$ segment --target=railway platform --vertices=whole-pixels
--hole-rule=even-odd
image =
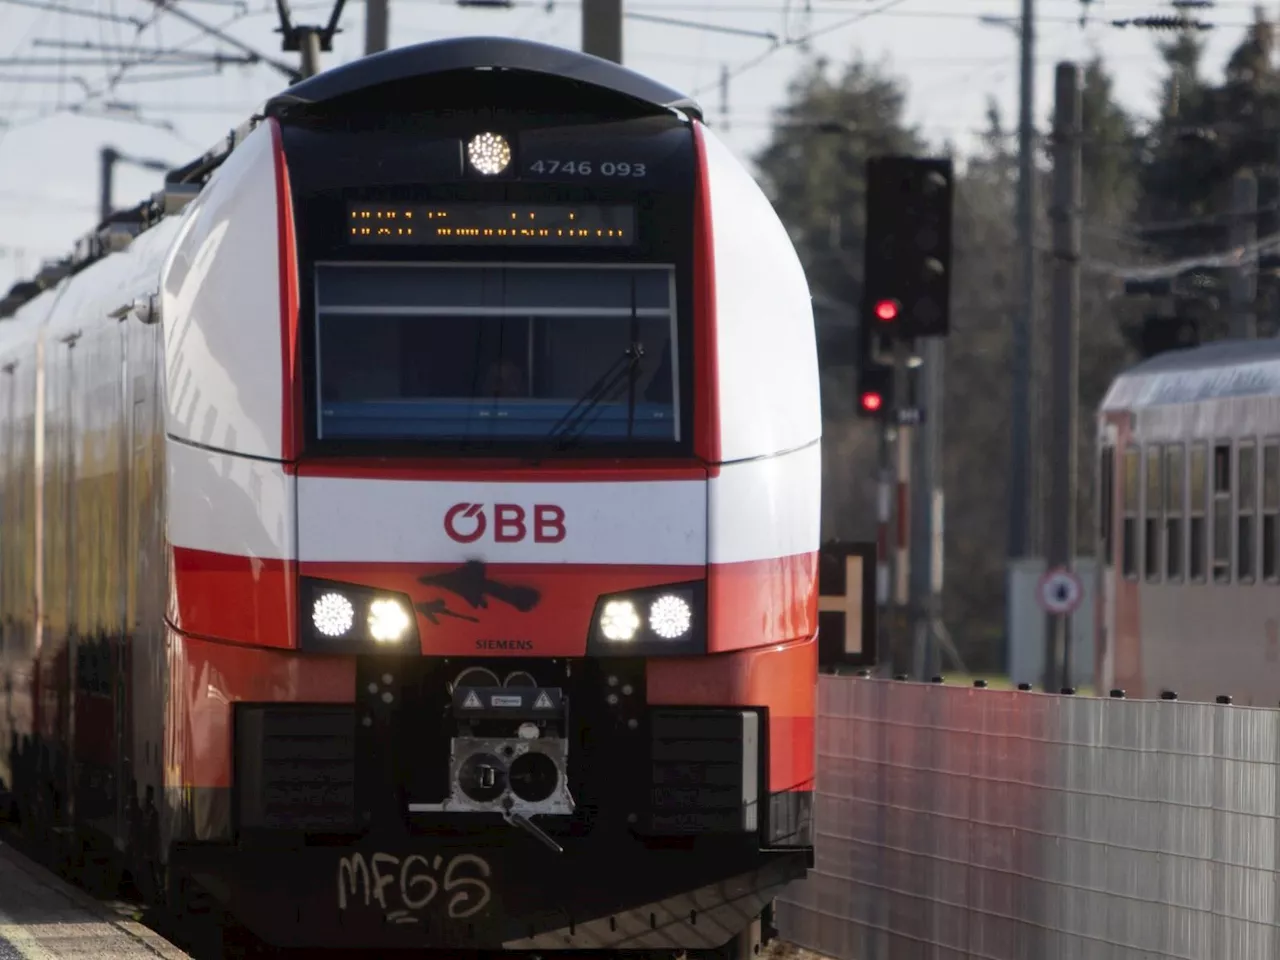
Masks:
[[[166,941],[150,929],[80,891],[0,841],[0,960],[141,960],[189,960],[189,955]]]

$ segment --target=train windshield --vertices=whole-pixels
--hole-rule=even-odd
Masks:
[[[674,270],[661,264],[451,263],[418,262],[316,264],[315,312],[317,431],[322,439],[471,440],[537,440],[554,436],[600,442],[672,442],[681,440]]]
[[[625,105],[612,94],[593,106],[560,81],[481,75],[479,91],[451,86],[404,96],[424,104],[442,96],[457,107],[407,109],[397,100],[377,106],[321,107],[282,126],[298,243],[299,375],[307,451],[325,455],[386,456],[469,453],[486,456],[679,458],[692,452],[694,393],[694,241],[697,158],[692,130],[684,118]]]

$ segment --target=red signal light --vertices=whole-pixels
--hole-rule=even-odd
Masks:
[[[900,305],[896,300],[888,299],[877,301],[874,307],[874,313],[877,319],[882,322],[892,322],[898,318],[900,311]]]
[[[883,398],[879,393],[871,392],[861,394],[861,405],[863,409],[870,412],[879,411],[883,404]]]

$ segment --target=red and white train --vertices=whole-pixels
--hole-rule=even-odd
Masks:
[[[1130,696],[1156,697],[1169,690],[1183,699],[1210,701],[1227,694],[1238,704],[1275,707],[1280,698],[1280,343],[1272,339],[1218,343],[1161,354],[1118,376],[1104,399],[1098,419],[1100,588],[1097,595],[1097,683],[1101,692],[1120,687]]]
[[[770,899],[811,864],[821,427],[814,327],[806,278],[785,229],[752,177],[680,94],[618,66],[567,50],[504,39],[458,39],[389,51],[310,78],[278,96],[219,147],[168,177],[163,192],[112,219],[1,303],[0,609],[3,617],[5,780],[25,825],[84,850],[114,852],[148,893],[179,911],[212,902],[269,942],[294,946],[751,952],[768,925]]]

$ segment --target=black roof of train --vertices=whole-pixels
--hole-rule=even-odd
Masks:
[[[317,104],[396,82],[473,69],[510,70],[561,77],[630,98],[650,106],[677,109],[702,118],[701,109],[695,99],[610,61],[576,51],[537,42],[503,37],[465,37],[433,41],[385,51],[325,71],[290,87],[266,102],[264,113],[276,117],[293,106]]]

